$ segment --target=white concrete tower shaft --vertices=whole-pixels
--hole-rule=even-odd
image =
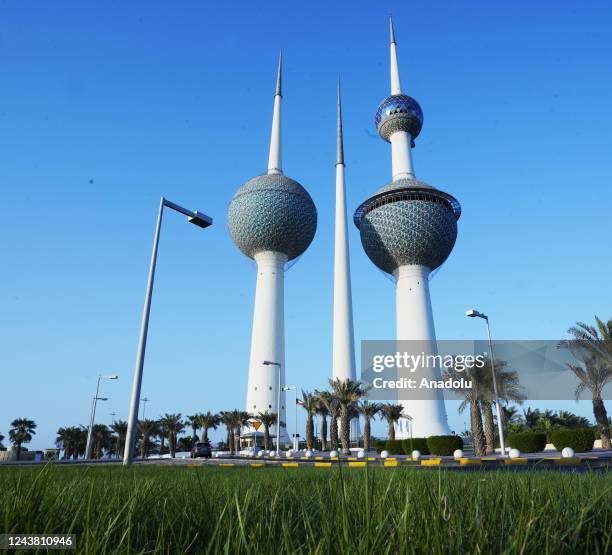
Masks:
[[[402,265],[393,272],[396,285],[396,340],[418,340],[423,342],[419,347],[419,353],[424,350],[426,354],[437,354],[435,329],[429,289],[430,268],[419,265]],[[402,401],[406,414],[412,418],[412,437],[427,437],[433,435],[446,435],[450,432],[442,393],[438,390],[438,395],[434,400]],[[412,138],[408,132],[398,131],[391,135],[390,140],[392,147],[392,167],[393,181],[403,178],[415,178],[412,162],[411,151]],[[391,83],[391,94],[401,94],[401,90],[395,38],[392,19],[390,19]],[[410,438],[408,418],[398,421],[396,436],[400,439]],[[430,378],[439,378],[440,370],[432,369]]]
[[[347,380],[346,379],[356,380],[351,282],[346,209],[345,166],[344,157],[340,87],[340,82],[338,82],[337,129],[336,189],[335,220],[334,279],[333,310],[333,348],[332,375],[333,379]],[[360,437],[359,418],[351,421],[351,437],[354,441]]]
[[[255,254],[254,259],[257,265],[257,276],[249,368],[246,411],[252,414],[263,412],[277,413],[280,394],[280,421],[286,422],[285,394],[279,387],[285,387],[284,283],[284,268],[288,257],[281,252],[263,251]],[[282,85],[282,52],[279,59],[276,85],[268,167],[268,174],[282,174],[281,151],[281,111]],[[289,441],[286,426],[281,425],[281,445]],[[274,424],[270,430],[271,442],[275,442],[278,428]],[[254,428],[250,428],[246,431],[255,432]],[[275,363],[265,365],[264,361]]]

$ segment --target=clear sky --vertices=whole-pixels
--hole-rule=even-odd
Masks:
[[[484,338],[484,325],[463,315],[472,305],[488,313],[497,339],[557,339],[576,321],[611,317],[610,193],[612,70],[612,9],[608,2],[451,2],[283,3],[118,2],[84,6],[82,2],[0,3],[0,184],[3,206],[0,228],[0,430],[5,436],[13,417],[33,417],[40,429],[32,448],[52,447],[58,426],[87,423],[97,373],[117,372],[119,381],[105,383],[97,421],[110,423],[112,411],[126,419],[152,237],[160,195],[213,216],[215,225],[202,231],[169,211],[163,226],[143,388],[149,415],[240,408],[244,406],[255,280],[255,266],[233,246],[226,225],[227,205],[238,186],[266,168],[278,48],[284,50],[283,157],[285,173],[303,183],[317,204],[319,223],[314,243],[286,275],[286,380],[307,389],[324,387],[331,372],[331,341],[336,78],[342,75],[348,211],[390,180],[390,146],[377,137],[373,121],[377,105],[388,93],[388,12],[394,14],[403,89],[420,102],[426,119],[414,153],[416,176],[458,197],[463,207],[456,248],[430,284],[439,339]],[[394,338],[394,286],[366,257],[351,223],[350,238],[356,340]],[[452,429],[463,430],[466,417],[449,408]],[[590,403],[565,406],[592,418]]]

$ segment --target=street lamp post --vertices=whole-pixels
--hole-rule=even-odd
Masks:
[[[145,398],[141,398],[140,400],[142,403],[143,408],[142,413],[142,420],[146,419],[145,418],[146,408],[146,403],[151,400],[147,397],[143,397]]]
[[[501,411],[498,393],[496,375],[495,370],[493,348],[489,319],[487,315],[476,310],[472,309],[466,312],[466,316],[471,317],[477,317],[485,320],[487,329],[491,364],[493,386],[495,399],[496,409],[498,424],[498,428],[500,441],[501,454],[504,458],[506,454],[503,428],[501,415]]]
[[[188,221],[202,228],[212,225],[212,218],[199,212],[186,209],[162,197],[161,196],[155,231],[147,284],[135,367],[126,438],[125,451],[123,462],[124,466],[132,463],[136,434],[138,411],[147,338],[151,302],[159,241],[164,206],[187,216]]]
[[[280,450],[280,420],[281,398],[282,387],[281,380],[281,363],[265,360],[267,361],[263,361],[263,365],[272,365],[278,367],[278,388],[277,411],[277,455]]]
[[[298,428],[297,421],[298,423],[297,396],[297,386],[286,386],[281,390],[285,391],[294,390],[295,392],[295,419],[294,428],[293,451],[297,451],[298,447],[297,442],[297,434]]]
[[[90,414],[90,418],[85,454],[85,459],[91,459],[92,452],[93,438],[93,428],[95,419],[95,415],[97,403],[98,400],[107,401],[108,399],[104,397],[99,397],[100,379],[106,379],[113,380],[119,377],[116,375],[98,375],[96,391],[92,401],[92,406]]]

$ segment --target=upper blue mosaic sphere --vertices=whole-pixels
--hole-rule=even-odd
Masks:
[[[360,205],[354,215],[354,223],[360,230],[361,241],[365,251],[374,264],[384,271],[390,274],[401,265],[423,265],[433,271],[447,259],[455,243],[457,235],[457,221],[461,213],[460,205],[454,197],[436,189],[426,183],[412,179],[400,179],[382,188],[372,197]]]
[[[389,142],[391,135],[397,131],[404,131],[409,132],[413,140],[418,136],[421,130],[423,122],[423,113],[421,108],[417,101],[406,95],[401,94],[390,96],[383,100],[376,111],[375,120],[375,124],[380,135],[383,139]]]
[[[308,248],[315,234],[317,223],[317,211],[310,195],[297,181],[280,174],[263,174],[248,181],[238,189],[231,201],[228,210],[228,225],[233,241],[244,254],[251,258],[258,252],[271,251],[284,253],[291,260],[299,256]]]

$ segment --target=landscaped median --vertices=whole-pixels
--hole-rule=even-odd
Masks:
[[[331,553],[516,553],[607,553],[612,543],[612,473],[557,472],[551,460],[551,471],[537,472],[523,466],[519,471],[484,472],[478,468],[465,472],[452,472],[445,458],[440,466],[426,468],[417,461],[403,462],[396,458],[397,467],[384,467],[382,462],[355,469],[331,461],[295,462],[284,471],[279,462],[246,464],[217,468],[212,465],[135,465],[129,469],[116,465],[78,466],[0,467],[0,533],[76,533],[78,553]],[[252,469],[248,464],[266,464]],[[328,462],[329,467],[313,467]]]
[[[431,456],[414,458],[408,457],[330,457],[319,456],[315,457],[275,457],[257,461],[244,459],[233,461],[224,460],[212,464],[220,468],[228,468],[249,467],[254,469],[265,468],[284,468],[288,469],[307,468],[322,468],[331,469],[340,467],[355,469],[368,467],[377,468],[399,468],[403,467],[420,468],[432,468],[485,470],[518,469],[540,469],[570,467],[589,469],[607,470],[612,469],[612,457],[585,456],[561,457],[539,457],[535,456],[507,458],[495,457],[439,457]],[[188,464],[190,467],[199,465]]]

